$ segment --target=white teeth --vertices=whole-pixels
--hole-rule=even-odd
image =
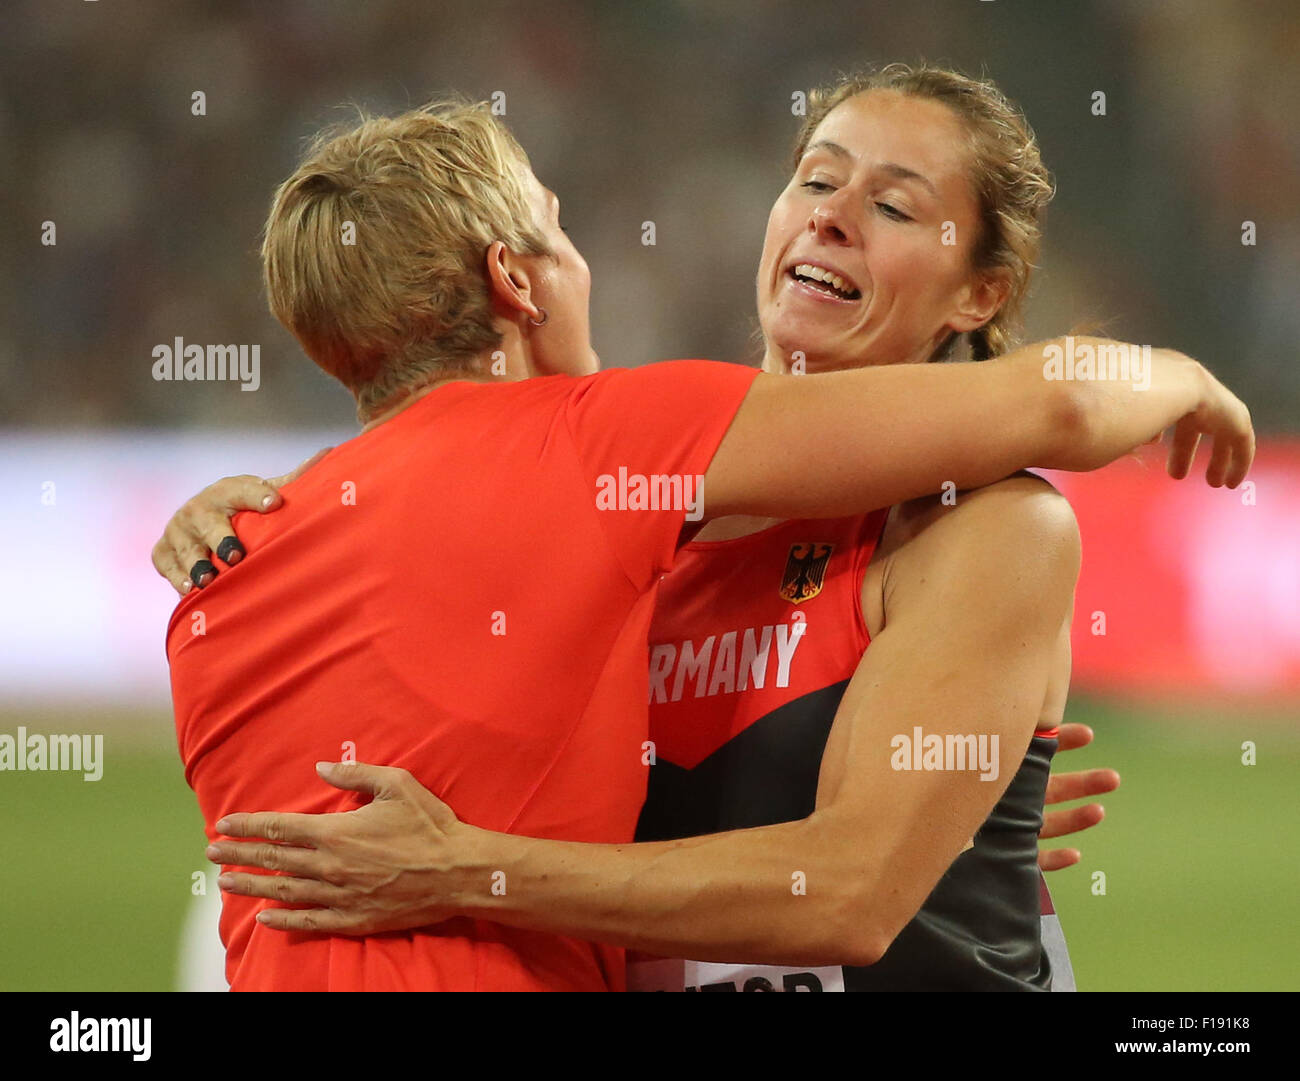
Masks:
[[[855,291],[853,287],[840,276],[824,269],[810,264],[798,264],[793,268],[796,275],[825,283],[831,286],[837,291],[847,296]]]

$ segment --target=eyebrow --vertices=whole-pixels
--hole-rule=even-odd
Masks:
[[[926,176],[895,162],[883,162],[877,167],[882,171],[898,179],[917,181],[937,197],[938,193],[933,183]],[[805,155],[818,150],[824,150],[838,158],[854,160],[856,156],[843,146],[830,140],[818,140],[807,147]]]

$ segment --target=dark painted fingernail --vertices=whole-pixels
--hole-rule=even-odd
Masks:
[[[235,536],[228,536],[219,543],[216,552],[217,558],[231,566],[246,554],[242,545]]]
[[[190,578],[197,586],[202,587],[209,583],[218,573],[214,565],[208,559],[202,559],[195,563],[190,572]]]

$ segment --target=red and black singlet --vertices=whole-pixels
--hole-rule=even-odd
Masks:
[[[636,840],[665,840],[803,819],[813,811],[822,755],[841,697],[870,643],[859,599],[888,511],[842,519],[787,521],[742,538],[687,544],[661,584],[650,639],[650,733],[655,756]],[[808,969],[629,958],[630,989],[770,990],[1045,989],[1072,983],[1062,938],[1049,963],[1039,897],[1047,895],[1036,861],[1044,791],[1056,740],[1039,735],[1031,741],[1021,768],[975,838],[974,847],[961,854],[880,962],[873,966]]]

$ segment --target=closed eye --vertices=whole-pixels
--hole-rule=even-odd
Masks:
[[[876,205],[884,215],[892,220],[903,222],[910,222],[914,219],[890,204],[877,201]],[[834,185],[825,182],[814,180],[809,180],[802,183],[801,187],[820,193],[825,193],[835,190]]]

